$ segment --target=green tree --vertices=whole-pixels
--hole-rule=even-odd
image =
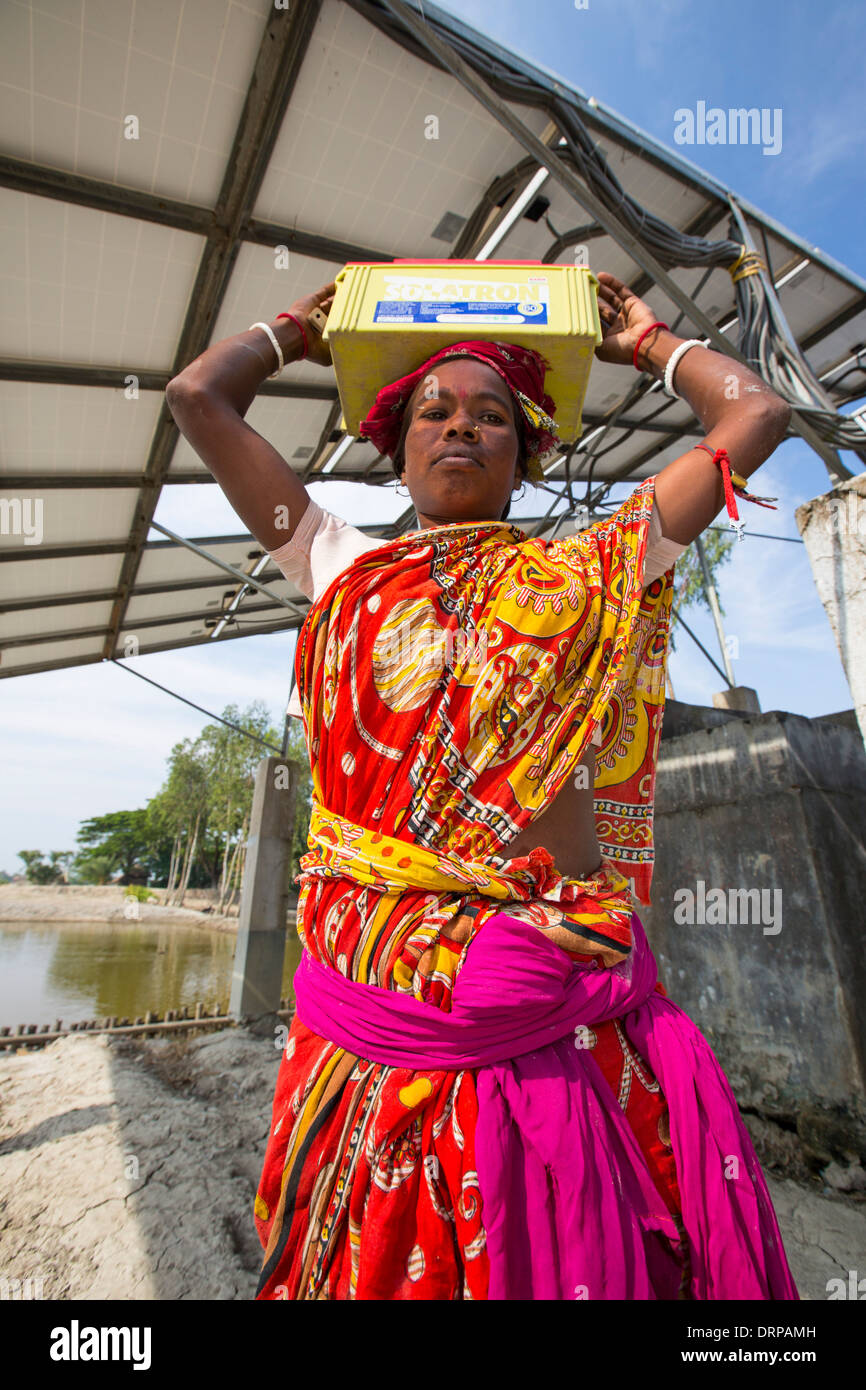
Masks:
[[[277,745],[279,740],[264,704],[258,700],[242,711],[230,704],[221,716],[237,728],[215,723],[206,725],[195,740],[185,740],[173,748],[165,784],[147,806],[147,818],[152,842],[170,847],[165,874],[167,901],[180,904],[189,886],[208,886],[217,890],[217,909],[224,912],[235,900],[241,883],[257,765],[268,750],[258,739]]]
[[[60,851],[51,851],[49,856],[51,866],[58,869],[61,879],[65,882],[69,882],[69,871],[70,865],[75,857],[74,852],[70,851],[58,852]]]
[[[271,724],[267,709],[261,701],[254,701],[244,713],[232,705],[223,710],[223,718],[238,726],[237,729],[219,725],[207,725],[201,736],[209,765],[208,787],[209,791],[208,842],[214,884],[218,889],[217,912],[224,912],[232,905],[240,889],[257,767],[267,750],[259,740],[276,743],[277,735]],[[244,729],[251,737],[245,737],[238,729]]]
[[[28,881],[37,884],[52,884],[63,880],[63,871],[57,861],[59,856],[55,851],[51,856],[51,862],[45,863],[42,851],[34,850],[26,850],[18,853],[18,857],[24,862],[25,870],[25,875]]]
[[[83,847],[76,860],[76,868],[79,874],[89,858],[111,861],[113,868],[119,869],[122,877],[129,877],[132,872],[147,856],[150,844],[146,810],[112,812],[83,822],[78,833],[77,840]]]
[[[200,740],[187,739],[175,745],[170,756],[168,777],[157,798],[158,804],[155,813],[173,834],[173,847],[167,885],[166,902],[181,906],[188,886],[207,812],[207,764]]]
[[[94,854],[86,858],[77,868],[77,881],[83,884],[103,885],[110,883],[115,869],[114,860]]]

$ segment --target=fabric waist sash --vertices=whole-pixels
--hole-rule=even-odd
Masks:
[[[676,1297],[671,1262],[658,1235],[678,1242],[679,1232],[651,1178],[638,1143],[586,1042],[585,1029],[610,1018],[622,1017],[632,1040],[650,1065],[667,1101],[691,1272],[691,1297],[698,1299],[798,1299],[763,1174],[726,1078],[706,1039],[683,1011],[655,991],[656,965],[638,916],[633,914],[634,949],[627,959],[609,970],[578,965],[534,927],[502,913],[488,920],[473,940],[455,982],[450,1014],[382,987],[352,982],[304,952],[294,979],[297,1016],[313,1032],[367,1061],[416,1070],[478,1069],[475,1151],[490,1266],[490,1299],[647,1299]]]
[[[503,1062],[538,1049],[574,1033],[577,1026],[619,1016],[647,999],[657,980],[655,961],[649,949],[610,970],[576,967],[566,954],[530,924],[499,914],[489,920],[473,940],[454,985],[451,1012],[443,1012],[405,994],[348,980],[337,971],[314,960],[305,949],[293,981],[299,1017],[311,1030],[366,1059],[400,1067],[457,1070]]]

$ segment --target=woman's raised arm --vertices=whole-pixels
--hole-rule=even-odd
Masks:
[[[242,419],[263,382],[279,366],[275,350],[264,329],[256,328],[234,335],[211,346],[167,383],[166,402],[179,428],[206,465],[238,514],[264,549],[275,550],[291,538],[307,506],[310,495],[286,459]],[[302,322],[308,346],[306,357],[323,365],[330,364],[330,349],[306,316],[317,306],[328,312],[335,292],[334,282],[292,304],[290,312]],[[269,324],[288,363],[304,356],[303,334],[291,318],[280,318]]]
[[[705,443],[713,450],[726,448],[732,469],[747,479],[771,454],[785,436],[792,410],[762,379],[727,355],[697,346],[682,355],[675,368],[674,387],[693,409],[705,431]],[[708,452],[696,446],[665,466],[656,477],[655,500],[664,536],[681,544],[690,544],[724,508],[723,474]],[[599,307],[604,337],[596,352],[600,360],[632,365],[635,346],[656,316],[625,284],[606,272],[599,272]],[[682,339],[662,327],[645,335],[638,351],[638,365],[662,380],[667,362]]]

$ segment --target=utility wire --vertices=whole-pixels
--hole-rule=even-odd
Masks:
[[[673,615],[673,621],[680,623],[688,634],[700,649],[703,654],[730,688],[733,688],[726,674],[692,631],[678,612]]]
[[[130,667],[124,665],[116,658],[109,658],[117,668],[123,670],[152,685],[210,718],[215,720],[278,754],[283,754],[285,750],[229,721],[182,696]]]

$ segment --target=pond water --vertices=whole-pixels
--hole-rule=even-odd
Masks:
[[[236,935],[197,927],[148,925],[138,922],[0,922],[0,1026],[54,1024],[59,1018],[63,1024],[110,1016],[135,1018],[149,1010],[160,1013],[201,1002],[210,1009],[229,1002]],[[288,929],[281,995],[291,997],[291,980],[300,958],[300,944],[292,928]]]

